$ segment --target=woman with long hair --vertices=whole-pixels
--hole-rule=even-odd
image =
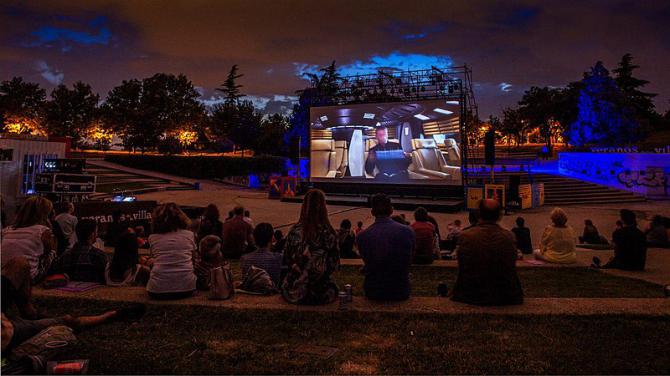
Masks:
[[[49,219],[53,208],[52,202],[42,197],[32,196],[25,201],[18,211],[14,225],[6,228],[2,231],[1,256],[3,269],[10,260],[22,256],[30,264],[30,273],[33,284],[40,282],[47,272],[56,257],[56,242]]]
[[[218,207],[214,204],[209,204],[204,211],[203,216],[198,234],[198,239],[203,239],[209,235],[213,235],[221,238],[223,230],[223,224],[220,220],[220,213]]]
[[[328,218],[325,195],[321,190],[311,189],[304,197],[299,220],[290,230],[288,234],[284,253],[283,266],[287,269],[287,273],[282,283],[282,295],[289,303],[298,304],[326,304],[336,300],[339,288],[331,279],[331,275],[337,268],[339,264],[339,256],[337,235]]]
[[[137,234],[127,231],[121,235],[117,242],[112,259],[105,271],[106,285],[119,287],[126,286],[145,286],[149,278],[149,269],[140,263],[138,248]]]
[[[194,272],[194,263],[197,258],[195,241],[193,232],[188,230],[190,220],[175,203],[167,203],[158,206],[154,211],[152,217],[152,230],[153,234],[149,236],[150,250],[150,258],[147,263],[152,266],[149,280],[147,284],[147,290],[150,296],[155,299],[179,299],[191,296],[196,289],[196,276]]]

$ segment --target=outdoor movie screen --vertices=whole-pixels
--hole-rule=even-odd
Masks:
[[[421,184],[461,185],[460,118],[460,102],[448,100],[424,100],[416,101],[348,105],[310,108],[310,181],[317,182]]]

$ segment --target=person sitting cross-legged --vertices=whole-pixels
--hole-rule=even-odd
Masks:
[[[613,235],[614,251],[614,257],[605,265],[601,268],[612,269],[616,269],[641,271],[645,269],[647,250],[647,246],[644,233],[637,227],[637,222],[635,212],[623,208],[620,212],[620,216],[623,223],[623,227],[614,231]],[[599,266],[597,261],[595,266]]]
[[[596,244],[594,245],[603,244],[608,244],[607,240],[599,234],[599,232],[597,228],[589,218],[584,221],[584,227],[583,234],[579,238],[580,243],[587,244]]]
[[[244,208],[240,206],[234,208],[234,217],[223,224],[222,229],[222,253],[226,259],[238,259],[245,253],[253,247],[253,226],[244,219]]]
[[[289,230],[285,247],[282,264],[286,269],[286,275],[282,281],[281,287],[282,295],[287,302],[294,304],[303,304],[314,305],[331,303],[337,299],[339,288],[336,283],[332,280],[331,275],[339,267],[339,253],[336,233],[329,221],[325,195],[322,190],[312,189],[307,192],[304,198],[298,222]]]
[[[218,236],[212,235],[208,235],[200,240],[199,247],[200,256],[198,261],[196,262],[194,270],[197,278],[196,285],[198,290],[208,291],[211,287],[211,270],[221,266],[225,263],[221,250],[221,240]]]
[[[105,271],[106,284],[109,286],[121,287],[130,286],[146,286],[149,278],[150,271],[148,267],[140,263],[140,259],[138,251],[138,236],[134,233],[129,231],[122,234],[118,240],[115,247],[113,256]]]
[[[479,205],[479,220],[476,226],[463,231],[459,238],[457,249],[458,271],[457,279],[454,287],[450,294],[452,300],[475,305],[511,305],[523,303],[523,293],[516,268],[517,252],[514,233],[497,225],[501,215],[501,207],[497,200],[486,199],[481,201]]]
[[[89,219],[85,219],[78,222],[75,228],[75,232],[78,240],[71,249],[66,251],[58,260],[52,272],[67,274],[71,281],[94,282],[104,284],[106,283],[105,273],[108,263],[108,259],[105,252],[93,246],[97,238],[97,223],[93,220]]]
[[[533,250],[532,245],[530,229],[527,227],[525,227],[525,221],[523,217],[517,217],[516,222],[515,220],[516,226],[511,231],[514,233],[518,250],[523,254],[532,254]]]
[[[392,301],[405,300],[410,297],[411,291],[409,272],[415,246],[415,232],[408,226],[399,223],[391,219],[393,209],[390,198],[383,194],[377,194],[371,199],[372,209],[372,214],[375,218],[375,222],[359,233],[357,239],[360,253],[365,265],[364,269],[365,279],[363,288],[367,298],[373,300]]]
[[[428,213],[426,209],[421,206],[414,211],[415,222],[410,225],[415,234],[415,246],[413,259],[413,263],[418,264],[430,264],[433,262],[436,243],[436,226],[430,222]]]
[[[272,239],[274,232],[272,225],[268,223],[260,223],[255,228],[253,232],[254,241],[258,249],[250,253],[244,255],[240,258],[242,274],[244,279],[252,266],[258,268],[265,270],[271,278],[276,288],[280,286],[280,278],[283,254],[271,251]]]
[[[150,257],[147,262],[151,267],[150,277],[146,288],[150,298],[165,300],[186,298],[192,296],[196,289],[196,277],[194,271],[194,265],[197,258],[194,232],[187,230],[191,221],[175,203],[166,203],[157,206],[152,215],[152,228],[153,234],[149,236],[150,250]]]
[[[576,252],[575,235],[573,229],[567,224],[568,218],[565,212],[559,208],[554,208],[550,214],[552,225],[546,227],[541,238],[540,249],[536,249],[533,253],[535,258],[539,260],[551,263],[566,264],[571,264],[576,262]]]

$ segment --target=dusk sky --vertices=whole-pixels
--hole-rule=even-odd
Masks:
[[[477,101],[483,118],[517,102],[524,91],[533,85],[562,86],[581,77],[583,73],[599,59],[612,71],[622,54],[630,52],[641,67],[636,76],[651,81],[645,90],[659,94],[655,101],[658,111],[670,109],[670,0],[621,1],[617,0],[549,1],[372,1],[366,0],[344,1],[142,1],[2,1],[0,6],[0,64],[3,80],[16,76],[38,83],[49,91],[59,83],[71,84],[79,80],[89,83],[104,98],[109,90],[126,79],[147,77],[158,72],[185,73],[201,91],[205,103],[215,103],[219,96],[213,89],[223,82],[232,64],[238,64],[244,76],[240,81],[246,94],[265,112],[286,111],[291,108],[297,90],[305,87],[304,73],[336,60],[343,74],[374,73],[379,66],[406,69],[469,65],[473,70]]]

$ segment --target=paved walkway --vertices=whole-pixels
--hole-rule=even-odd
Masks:
[[[349,304],[349,310],[364,312],[388,312],[438,314],[456,315],[477,314],[508,315],[574,315],[578,316],[601,315],[619,315],[623,314],[670,317],[670,299],[662,298],[527,298],[523,305],[502,307],[480,307],[454,302],[446,298],[434,297],[414,297],[405,302],[383,303],[370,301],[363,297],[354,297],[353,302]],[[338,303],[322,306],[299,306],[287,304],[280,296],[262,296],[238,294],[232,299],[224,301],[209,300],[204,292],[194,297],[175,301],[156,301],[150,300],[144,288],[138,287],[121,288],[109,287],[101,287],[87,292],[73,293],[35,288],[32,293],[36,296],[43,296],[129,302],[140,302],[155,305],[188,305],[218,307],[224,309],[247,310],[275,310],[317,312],[336,312],[340,309]]]

